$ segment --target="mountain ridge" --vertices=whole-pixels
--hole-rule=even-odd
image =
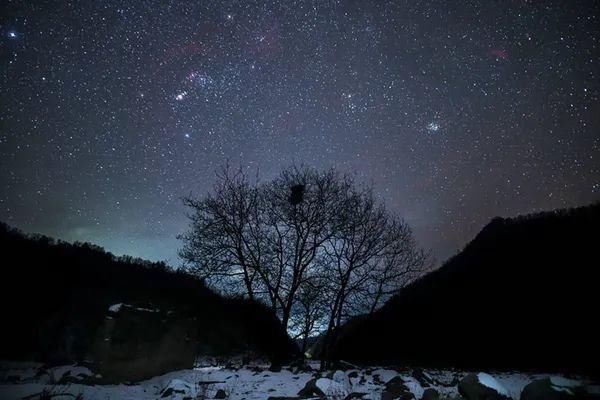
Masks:
[[[600,224],[600,202],[589,206],[539,213],[511,218],[494,218],[458,253],[436,270],[410,284],[373,315],[348,324],[348,328],[342,328],[334,353],[338,357],[349,361],[477,368],[562,370],[569,369],[586,372],[594,369],[594,355],[598,359],[598,331],[589,320],[596,310],[594,293],[598,286],[598,258],[594,246]]]

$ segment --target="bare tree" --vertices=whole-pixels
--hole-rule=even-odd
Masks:
[[[341,221],[339,228],[323,247],[327,260],[327,279],[331,301],[328,325],[324,336],[323,355],[326,365],[329,360],[328,351],[335,340],[338,329],[348,316],[373,312],[381,303],[399,290],[413,273],[421,272],[427,258],[422,252],[416,249],[410,228],[405,222],[388,213],[383,204],[378,204],[374,199],[371,187],[360,191],[351,191],[343,209],[338,210],[338,217]]]
[[[309,282],[310,278],[320,274],[320,265],[316,262],[323,243],[333,236],[337,229],[336,224],[338,220],[337,211],[345,199],[343,194],[352,183],[333,170],[322,172],[304,167],[293,167],[286,170],[264,189],[267,216],[265,219],[270,233],[268,247],[272,249],[270,263],[262,269],[261,274],[265,283],[276,296],[280,307],[279,311],[283,323],[286,328],[300,288]]]
[[[290,317],[289,330],[292,334],[292,339],[300,339],[300,348],[302,354],[307,354],[309,339],[314,336],[318,335],[327,321],[328,310],[327,299],[323,291],[325,287],[323,279],[319,277],[314,278],[307,280],[305,284],[301,286],[297,296],[297,300]]]
[[[247,232],[254,232],[254,227],[259,226],[259,206],[260,191],[251,185],[241,170],[233,171],[226,165],[217,175],[217,180],[212,192],[199,199],[188,197],[183,202],[194,211],[188,215],[191,221],[189,232],[179,237],[184,242],[179,254],[192,272],[202,277],[210,284],[217,287],[232,287],[236,289],[243,287],[250,298],[254,298],[258,283],[257,276],[260,260],[259,252],[260,244]]]
[[[305,167],[288,168],[267,184],[252,184],[241,170],[233,171],[226,166],[217,176],[217,181],[211,193],[200,199],[189,197],[183,201],[192,209],[190,231],[181,237],[183,244],[180,254],[190,270],[206,279],[208,283],[240,293],[269,304],[282,321],[284,327],[302,337],[305,343],[310,335],[326,327],[325,348],[334,341],[337,328],[351,315],[372,312],[425,266],[426,256],[417,248],[407,224],[388,213],[383,204],[375,202],[371,188],[358,188],[351,178],[334,170],[320,171]]]

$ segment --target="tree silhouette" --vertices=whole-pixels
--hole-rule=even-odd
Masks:
[[[429,257],[416,246],[409,226],[402,219],[389,213],[383,204],[375,201],[371,188],[359,187],[352,178],[333,169],[322,171],[302,166],[294,166],[286,169],[271,182],[252,184],[242,170],[233,171],[227,165],[217,175],[217,181],[211,193],[199,198],[189,197],[183,201],[191,210],[189,231],[181,237],[183,244],[180,254],[189,270],[224,292],[244,295],[261,300],[270,306],[290,332],[304,339],[318,331],[326,331],[325,341],[327,345],[335,338],[335,329],[351,315],[372,312],[409,281],[424,272]]]

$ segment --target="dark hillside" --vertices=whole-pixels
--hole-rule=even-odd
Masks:
[[[162,263],[153,263],[129,257],[116,257],[99,247],[85,243],[70,244],[42,236],[28,236],[3,224],[0,227],[0,250],[3,260],[0,270],[0,299],[2,311],[3,339],[0,343],[0,359],[33,360],[54,363],[81,361],[88,358],[107,320],[112,319],[107,313],[110,306],[119,303],[161,310],[166,317],[194,322],[185,340],[194,343],[198,354],[223,355],[250,352],[277,360],[288,357],[293,350],[293,346],[274,315],[262,305],[242,299],[225,299],[211,291],[199,280],[184,273],[172,271]],[[138,338],[125,338],[134,343]]]
[[[446,262],[442,267],[410,285],[372,316],[348,325],[335,350],[338,357],[356,362],[406,364],[470,368],[560,370],[593,373],[600,355],[598,319],[599,311],[598,289],[599,285],[600,203],[591,206],[506,219],[495,218],[458,254]]]

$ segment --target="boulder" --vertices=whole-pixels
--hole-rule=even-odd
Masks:
[[[440,398],[439,394],[435,389],[431,388],[426,388],[422,396],[421,400],[440,400]]]
[[[222,389],[218,389],[214,397],[216,399],[226,399],[227,397],[227,393]]]
[[[339,398],[343,398],[347,396],[352,390],[352,386],[346,374],[342,371],[336,371],[332,374],[330,374],[326,377],[321,377],[317,378],[315,384],[318,389],[328,397]]]
[[[420,368],[415,368],[412,372],[412,376],[420,383],[422,387],[426,388],[436,384],[436,383],[432,377]]]
[[[483,373],[473,374],[471,373],[464,377],[458,384],[458,392],[467,400],[510,400],[508,392],[498,381],[488,374]]]
[[[116,382],[137,381],[163,374],[170,371],[193,368],[196,352],[196,343],[193,339],[196,335],[196,326],[191,319],[148,306],[131,306],[123,304],[111,306],[102,326],[99,330],[93,348],[92,358],[94,362],[92,369],[102,375],[104,382]]]
[[[312,368],[307,364],[303,358],[299,358],[290,363],[290,370],[294,373],[309,372],[313,372]]]
[[[313,397],[325,398],[326,396],[324,392],[317,386],[317,378],[313,378],[308,381],[302,389],[298,393],[299,398],[315,398]]]
[[[276,362],[272,362],[269,367],[269,371],[272,372],[281,372],[282,368],[282,366],[280,363]]]
[[[547,378],[533,381],[526,386],[522,391],[520,398],[522,400],[570,400],[578,398],[576,394],[578,390],[578,388],[568,382],[554,378]]]
[[[169,400],[176,400],[191,399],[195,396],[195,391],[193,387],[188,383],[177,379],[173,379],[175,380],[170,381],[167,386],[162,389],[160,393],[160,399]]]
[[[409,390],[400,376],[396,376],[390,380],[386,383],[381,395],[381,400],[414,400],[415,396]]]
[[[334,372],[330,379],[334,381],[336,385],[333,385],[336,387],[337,391],[342,391],[346,393],[350,393],[352,388],[352,385],[348,376],[345,372],[344,372],[340,370]]]

